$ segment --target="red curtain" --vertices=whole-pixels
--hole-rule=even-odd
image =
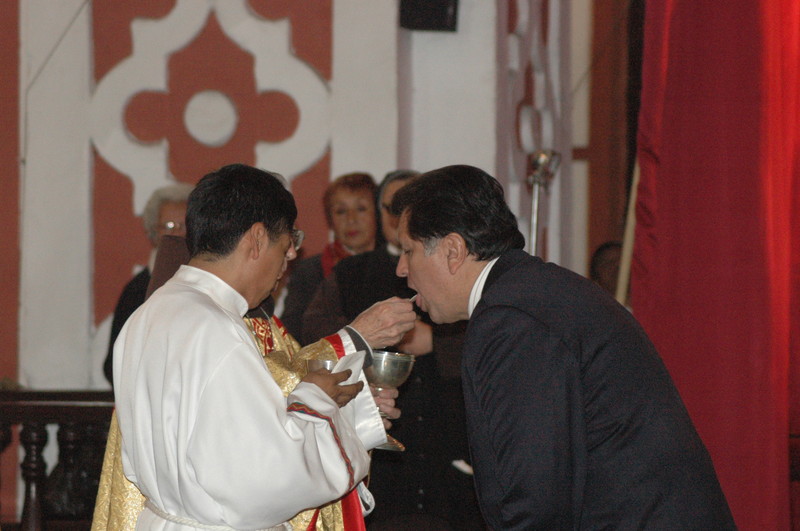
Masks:
[[[632,309],[658,348],[710,453],[739,528],[744,530],[789,529],[788,433],[789,429],[790,331],[798,326],[797,286],[800,243],[797,218],[798,202],[798,93],[798,33],[800,14],[796,0],[661,0],[647,3],[638,153],[641,173],[636,212],[637,222],[632,270]]]

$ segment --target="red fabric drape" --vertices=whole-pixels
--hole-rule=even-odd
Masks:
[[[791,269],[800,251],[797,236],[792,243],[792,202],[797,210],[798,98],[798,9],[795,0],[662,0],[647,3],[639,139],[641,178],[636,209],[637,223],[632,271],[632,308],[659,350],[711,455],[738,526],[743,530],[785,529],[789,527],[788,447],[790,319],[799,317],[790,311]]]

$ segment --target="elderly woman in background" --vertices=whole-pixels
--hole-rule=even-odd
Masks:
[[[114,311],[107,354],[103,367],[106,378],[113,386],[112,377],[113,351],[114,342],[128,318],[144,301],[155,258],[155,253],[161,237],[165,235],[185,236],[185,220],[188,197],[195,186],[185,183],[177,183],[156,189],[149,198],[142,213],[142,219],[146,235],[151,244],[151,250],[148,264],[127,283],[120,296]]]
[[[289,279],[284,308],[281,319],[287,330],[297,338],[303,338],[302,317],[318,286],[331,272],[336,264],[343,258],[372,250],[375,246],[377,230],[375,204],[376,185],[371,175],[364,173],[349,173],[336,178],[327,188],[323,197],[323,204],[327,222],[333,233],[333,241],[326,246],[321,253],[299,261],[293,270]]]

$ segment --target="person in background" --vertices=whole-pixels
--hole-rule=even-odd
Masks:
[[[423,315],[409,334],[389,348],[415,355],[416,360],[409,378],[401,388],[397,403],[404,415],[393,423],[392,434],[407,447],[403,453],[379,450],[373,452],[369,487],[376,499],[376,508],[366,521],[371,531],[386,530],[483,530],[484,526],[476,503],[468,455],[463,400],[460,382],[460,355],[465,323],[435,326]],[[397,217],[390,214],[389,207],[395,194],[418,176],[419,172],[399,170],[388,173],[380,185],[377,202],[381,212],[380,225],[386,243],[369,252],[342,260],[328,278],[324,280],[304,315],[303,331],[310,337],[324,336],[341,327],[373,303],[391,296],[409,299],[415,293],[394,273],[398,260]]]
[[[288,521],[300,511],[336,500],[353,490],[368,471],[368,450],[387,440],[374,396],[364,386],[363,372],[353,384],[350,370],[338,373],[314,371],[282,390],[266,357],[289,355],[272,349],[270,335],[246,316],[249,308],[256,308],[267,298],[295,255],[303,234],[293,227],[297,212],[293,198],[277,175],[237,163],[212,172],[199,181],[188,202],[186,238],[190,259],[129,318],[115,345],[114,374],[121,457],[125,475],[147,499],[137,521],[137,529],[290,529]],[[411,302],[396,298],[380,302],[326,340],[344,355],[354,355],[370,346],[397,342],[415,323]]]
[[[394,271],[398,255],[397,238],[397,219],[390,214],[388,209],[392,198],[396,191],[420,173],[408,170],[397,170],[387,174],[378,188],[377,196],[374,200],[380,212],[380,227],[384,243],[369,252],[346,258],[334,267],[333,273],[322,281],[304,312],[302,320],[303,334],[298,338],[302,344],[315,337],[321,337],[347,324],[359,311],[354,311],[355,307],[367,307],[373,302],[381,299],[381,293],[408,298],[413,294],[402,282],[398,282],[395,276],[386,274]]]
[[[330,275],[335,265],[343,258],[372,250],[375,246],[376,236],[376,224],[375,203],[376,185],[371,175],[364,173],[349,173],[339,177],[330,183],[323,196],[323,206],[328,226],[333,231],[333,241],[325,246],[322,253],[300,260],[294,267],[289,277],[284,307],[281,317],[282,323],[293,336],[302,340],[308,337],[302,331],[302,316],[322,280]]]
[[[584,277],[526,253],[515,216],[505,203],[502,186],[482,169],[459,164],[427,172],[395,195],[391,211],[400,217],[399,238],[402,251],[396,271],[418,295],[414,302],[438,324],[470,319],[464,341],[462,372],[470,449],[481,510],[491,530],[568,529],[736,529],[709,456],[657,351],[631,313]]]
[[[591,258],[590,265],[590,279],[596,283],[612,296],[616,296],[617,285],[622,251],[622,244],[618,241],[608,241],[597,247]]]
[[[122,327],[129,317],[144,301],[150,278],[156,250],[160,239],[164,234],[180,236],[185,236],[185,217],[188,198],[194,186],[184,183],[178,183],[157,189],[152,193],[145,206],[142,217],[145,232],[151,245],[150,257],[147,265],[125,285],[114,310],[107,354],[103,367],[105,378],[113,385],[112,371],[114,343]]]

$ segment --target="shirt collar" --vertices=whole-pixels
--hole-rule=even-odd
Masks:
[[[486,265],[480,273],[472,287],[469,299],[468,312],[470,317],[481,298],[486,280],[492,268],[499,258],[498,256],[487,263]]]
[[[171,280],[192,285],[197,289],[204,291],[220,306],[233,313],[236,313],[243,317],[248,312],[248,304],[245,298],[232,287],[220,278],[212,273],[189,265],[181,265],[177,273],[173,276]]]

